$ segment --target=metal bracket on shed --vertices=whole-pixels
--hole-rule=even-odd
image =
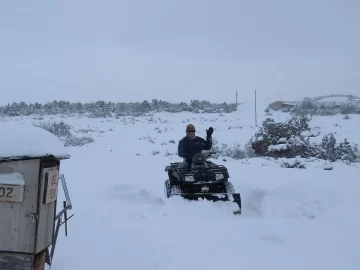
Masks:
[[[46,263],[51,266],[53,258],[56,245],[56,243],[59,231],[61,225],[65,224],[65,235],[66,237],[68,233],[67,226],[67,222],[70,218],[74,216],[74,214],[73,214],[69,217],[68,218],[67,211],[67,210],[71,210],[72,206],[69,194],[64,175],[62,174],[61,173],[60,177],[62,184],[66,200],[67,201],[63,201],[63,209],[55,216],[55,220],[57,220],[57,222],[51,250],[50,254],[49,255],[47,250]],[[64,222],[63,219],[62,214],[63,216],[64,214]]]

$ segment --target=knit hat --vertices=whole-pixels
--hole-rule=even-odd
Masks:
[[[196,131],[195,128],[195,126],[191,124],[188,124],[186,127],[186,132],[190,131],[188,130],[192,130]]]

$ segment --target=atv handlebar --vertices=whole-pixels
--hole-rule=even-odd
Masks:
[[[210,156],[217,153],[215,152],[210,152],[210,150],[202,150],[201,154],[202,154],[207,158],[212,157]],[[192,158],[192,156],[190,157],[191,156],[187,156],[182,158],[185,160],[189,158]]]

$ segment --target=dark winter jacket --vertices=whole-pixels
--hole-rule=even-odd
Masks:
[[[211,137],[208,137],[206,141],[203,138],[196,136],[192,139],[186,136],[184,138],[179,141],[178,148],[178,156],[183,157],[189,162],[191,162],[191,160],[194,154],[199,153],[203,150],[210,150],[212,146],[212,141]]]

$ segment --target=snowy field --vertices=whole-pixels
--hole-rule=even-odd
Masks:
[[[71,213],[76,215],[69,221],[68,237],[64,237],[64,228],[62,226],[57,245],[52,270],[78,270],[119,269],[134,270],[233,269],[320,270],[342,269],[351,270],[360,269],[360,260],[358,248],[360,240],[360,218],[358,214],[360,182],[359,175],[359,165],[340,163],[333,163],[333,170],[323,170],[326,162],[315,160],[306,162],[307,169],[282,169],[280,160],[260,158],[237,160],[220,158],[212,161],[227,166],[234,189],[242,195],[243,215],[234,216],[232,203],[188,202],[180,198],[165,199],[164,194],[164,182],[167,177],[165,166],[172,162],[181,160],[176,154],[178,141],[184,136],[186,123],[194,123],[198,136],[205,137],[205,128],[214,127],[213,137],[219,145],[226,144],[230,147],[235,143],[245,145],[258,129],[254,124],[253,103],[249,102],[239,106],[239,111],[229,114],[199,114],[183,113],[171,115],[163,113],[137,118],[127,117],[115,119],[61,118],[45,117],[44,121],[63,121],[73,127],[73,134],[91,136],[96,142],[79,147],[67,147],[72,157],[62,162],[61,173],[65,174],[73,206]],[[325,133],[334,132],[337,139],[348,138],[350,142],[360,143],[360,115],[351,115],[347,121],[341,115],[328,117],[314,116],[310,126],[319,128],[319,140]],[[33,116],[1,120],[40,123]],[[259,127],[265,117],[265,103],[258,106],[258,121]],[[285,120],[290,115],[274,111],[272,117],[278,120]],[[64,196],[60,189],[59,207]],[[85,129],[92,130],[81,134]]]
[[[317,101],[324,102],[338,102],[336,103],[346,102],[350,99],[349,98],[344,96],[343,97],[339,96],[335,96],[337,97],[326,97],[319,100]]]

